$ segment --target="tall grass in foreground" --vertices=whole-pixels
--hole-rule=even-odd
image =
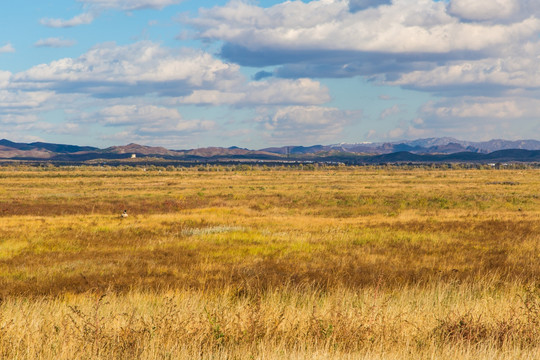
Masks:
[[[19,298],[5,299],[0,309],[0,354],[2,358],[51,359],[96,358],[192,359],[197,358],[245,359],[376,358],[386,359],[439,358],[469,359],[480,358],[535,358],[539,355],[540,335],[539,321],[540,289],[536,287],[524,289],[515,283],[502,287],[486,278],[477,284],[432,284],[428,286],[407,286],[400,289],[368,288],[358,291],[342,288],[327,292],[308,287],[293,287],[288,285],[253,295],[246,295],[233,288],[218,292],[181,290],[156,292],[137,291],[120,296],[113,293],[62,296],[57,298],[28,300]]]
[[[200,172],[192,170],[168,172],[97,170],[0,171],[0,359],[444,359],[540,359],[540,172],[536,170],[390,170],[351,168],[324,168],[311,171],[282,170],[233,172]],[[128,209],[129,219],[119,218],[122,209]]]

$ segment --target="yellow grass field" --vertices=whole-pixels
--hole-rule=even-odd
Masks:
[[[0,166],[0,359],[540,359],[540,169],[413,169],[386,167],[318,167],[306,169],[251,167],[148,168],[36,168]],[[129,217],[119,217],[125,208]]]

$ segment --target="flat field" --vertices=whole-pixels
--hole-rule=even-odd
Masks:
[[[540,170],[520,169],[467,170],[342,167],[317,167],[310,170],[240,166],[184,169],[44,168],[0,167],[0,359],[477,359],[540,359]],[[126,208],[129,218],[119,217]]]

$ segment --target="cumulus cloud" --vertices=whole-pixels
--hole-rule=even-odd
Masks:
[[[77,58],[66,58],[39,65],[18,73],[0,71],[0,121],[9,125],[13,134],[17,134],[23,124],[33,123],[34,127],[25,131],[60,133],[58,126],[45,120],[45,114],[61,105],[69,124],[81,125],[63,127],[67,133],[81,132],[91,123],[118,130],[117,135],[135,141],[172,144],[174,138],[189,140],[190,136],[207,134],[219,127],[216,122],[205,119],[185,119],[175,106],[182,105],[219,105],[237,107],[290,106],[267,119],[274,129],[273,134],[278,134],[288,126],[299,130],[302,122],[310,121],[308,138],[316,139],[316,128],[328,136],[342,130],[345,123],[353,117],[353,113],[307,105],[319,105],[331,100],[328,89],[317,81],[309,79],[292,79],[270,78],[258,81],[251,80],[242,73],[238,65],[227,63],[203,51],[190,49],[170,49],[148,41],[122,46],[111,43],[99,45]]]
[[[421,112],[424,117],[435,117],[439,119],[455,119],[459,118],[463,119],[480,118],[484,118],[494,122],[498,119],[516,119],[526,117],[537,117],[537,110],[540,105],[540,100],[528,98],[500,98],[478,97],[469,97],[465,98],[449,98],[427,103],[421,108]]]
[[[447,136],[465,140],[478,141],[487,140],[495,138],[516,139],[523,139],[534,138],[534,134],[538,133],[538,109],[540,105],[537,92],[530,92],[516,96],[493,97],[483,96],[468,96],[443,98],[428,102],[418,109],[417,117],[407,120],[402,120],[395,126],[389,130],[370,131],[367,135],[372,139],[395,141],[418,138]]]
[[[256,67],[277,66],[272,75],[283,78],[320,77],[336,78],[362,76],[391,85],[440,93],[465,91],[476,95],[484,91],[495,92],[510,87],[534,87],[540,85],[540,73],[537,59],[540,55],[537,35],[540,30],[540,11],[537,0],[497,0],[491,1],[455,0],[446,1],[416,0],[317,0],[308,2],[285,2],[266,8],[242,1],[232,1],[224,6],[200,10],[198,18],[187,21],[197,29],[201,39],[222,41],[221,57],[239,64]]]
[[[73,18],[65,20],[66,19],[50,18],[44,18],[40,20],[40,23],[45,26],[55,28],[66,28],[73,27],[81,25],[87,25],[92,23],[95,18],[96,14],[90,12],[86,12],[75,16]]]
[[[30,92],[16,91],[0,90],[0,112],[12,111],[16,109],[29,108],[36,108],[40,106],[53,96],[53,92],[45,91],[36,91]]]
[[[34,122],[38,121],[38,117],[34,114],[23,114],[7,113],[9,114],[0,113],[0,123],[7,125],[31,123],[36,123]]]
[[[392,106],[392,107],[384,109],[381,113],[379,117],[379,119],[383,120],[384,119],[393,115],[395,115],[401,113],[402,111],[401,107],[398,105],[397,105]]]
[[[337,140],[344,130],[345,126],[360,120],[362,116],[361,111],[348,111],[335,108],[316,106],[289,106],[279,108],[275,110],[266,110],[266,114],[261,115],[256,119],[264,128],[266,136],[273,142],[286,143],[292,140],[297,141],[301,139],[306,142],[333,141]]]
[[[78,58],[66,58],[36,66],[26,71],[13,75],[12,82],[14,87],[26,89],[50,89],[60,92],[73,93],[71,92],[88,93],[97,97],[119,97],[157,93],[161,95],[185,95],[191,93],[194,89],[224,87],[242,80],[237,65],[228,64],[214,58],[210,54],[195,50],[174,50],[163,48],[152,42],[145,41],[125,46],[118,46],[112,43],[97,46]]]
[[[5,89],[9,85],[12,74],[12,73],[8,71],[4,71],[0,70],[0,89]]]
[[[407,0],[396,0],[389,6],[370,7],[353,13],[349,8],[349,2],[344,0],[320,0],[304,3],[299,1],[282,3],[266,9],[241,1],[232,1],[225,6],[201,10],[198,18],[190,21],[198,29],[200,38],[220,40],[254,51],[264,49],[269,52],[283,50],[319,50],[394,53],[444,53],[460,51],[481,51],[529,37],[536,33],[540,28],[540,20],[534,17],[510,24],[491,24],[468,22],[461,22],[447,12],[445,3],[428,0],[417,1]]]
[[[309,79],[286,80],[282,79],[272,79],[267,81],[253,82],[244,85],[230,91],[208,90],[196,90],[190,95],[179,99],[177,103],[184,104],[209,105],[228,105],[241,106],[264,105],[286,105],[297,104],[312,105],[324,103],[330,100],[328,89],[320,85],[320,83]]]
[[[165,135],[169,136],[183,134],[188,134],[208,131],[214,128],[216,124],[212,121],[192,119],[184,119],[177,109],[144,104],[140,105],[134,104],[129,105],[114,105],[103,108],[90,116],[87,120],[96,121],[106,126],[118,126],[127,127],[129,132],[137,136],[151,136]]]
[[[39,117],[35,114],[30,113],[12,114],[4,114],[0,113],[0,138],[6,138],[12,141],[30,142],[35,141],[44,141],[36,134],[43,133],[56,133],[63,127],[62,125],[43,122],[39,121]]]
[[[52,124],[41,120],[41,115],[52,109],[52,103],[49,101],[54,97],[54,92],[44,91],[27,92],[23,91],[2,89],[0,92],[0,122],[2,131],[6,134],[5,138],[12,140],[28,138],[29,134],[35,135],[39,133],[48,131],[54,128],[58,130],[58,124]]]
[[[77,43],[73,40],[69,40],[60,38],[56,38],[52,37],[54,38],[39,39],[34,45],[34,46],[39,47],[51,47],[55,48],[70,47],[74,46]]]
[[[458,96],[462,94],[499,96],[509,89],[540,87],[540,44],[537,39],[540,28],[540,8],[537,0],[508,0],[480,1],[466,0],[432,1],[395,0],[391,2],[372,0],[347,1],[343,0],[320,0],[307,2],[286,2],[267,8],[241,1],[232,1],[224,6],[201,10],[198,18],[190,21],[203,39],[224,41],[221,52],[223,58],[248,66],[277,66],[272,75],[283,78],[316,77],[330,77],[334,78],[360,76],[387,84],[436,93],[443,96]]]
[[[218,126],[214,121],[197,119],[185,119],[177,109],[145,104],[110,105],[86,117],[86,122],[97,122],[108,127],[115,127],[121,129],[115,133],[108,131],[106,135],[102,135],[101,138],[115,143],[122,142],[137,142],[145,144],[153,144],[174,148],[182,147],[184,142],[192,142],[193,137],[209,133]]]
[[[518,12],[520,5],[518,0],[494,0],[488,1],[466,0],[451,0],[449,4],[449,12],[466,20],[485,20],[504,19],[510,17]]]
[[[497,57],[488,57],[476,60],[449,61],[427,70],[416,70],[402,74],[394,80],[387,83],[423,90],[434,90],[444,89],[448,91],[456,88],[458,94],[470,93],[475,91],[480,86],[484,92],[504,91],[509,88],[536,88],[540,86],[540,66],[537,60],[540,56],[540,43],[536,41],[508,47],[504,53]]]
[[[105,108],[99,111],[96,115],[102,123],[113,126],[149,123],[176,122],[181,120],[182,118],[177,109],[166,108],[150,105],[139,106],[137,105],[113,105]]]
[[[11,43],[8,43],[0,47],[0,54],[5,53],[11,53],[15,52],[15,50]]]
[[[424,134],[424,136],[440,136],[441,133],[461,139],[479,140],[483,139],[500,138],[503,133],[505,138],[530,138],[538,126],[538,119],[537,110],[540,105],[540,101],[535,97],[502,97],[470,96],[468,97],[461,97],[443,98],[436,101],[430,101],[419,109],[419,117],[403,128],[406,134]]]
[[[161,96],[170,97],[168,104],[220,105],[244,106],[261,105],[288,105],[299,104],[306,105],[321,104],[330,100],[328,89],[316,81],[308,79],[268,79],[264,81],[250,81],[241,73],[238,65],[226,63],[202,51],[189,49],[173,50],[148,41],[145,41],[125,46],[118,46],[112,43],[99,45],[78,58],[67,58],[36,66],[26,71],[15,74],[5,73],[5,78],[13,89],[29,91],[38,91],[51,90],[57,93],[71,94],[75,93],[91,95],[96,98],[121,98],[156,94]],[[4,76],[0,73],[0,83]]]
[[[26,91],[14,89],[10,87],[12,76],[11,72],[0,71],[0,122],[4,131],[19,136],[24,136],[23,131],[40,130],[43,128],[38,126],[39,114],[50,109],[51,105],[49,102],[54,96],[54,92],[46,90],[36,91]]]

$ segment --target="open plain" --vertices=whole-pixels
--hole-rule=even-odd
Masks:
[[[183,168],[81,167],[71,168],[4,166],[0,170],[0,359],[324,359],[540,359],[540,171],[532,169],[431,169],[425,168],[316,166],[271,168],[242,166]],[[119,216],[126,209],[128,218]]]

